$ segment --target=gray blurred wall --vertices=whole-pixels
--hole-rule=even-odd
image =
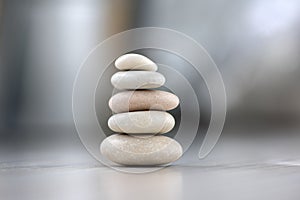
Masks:
[[[1,103],[1,126],[8,128],[24,126],[73,126],[71,104],[72,84],[82,61],[93,47],[112,34],[135,27],[152,26],[171,28],[182,32],[192,37],[206,48],[218,66],[223,76],[227,93],[229,119],[257,120],[264,123],[275,118],[281,122],[292,121],[299,122],[300,104],[299,86],[300,70],[300,47],[299,42],[300,2],[295,0],[233,1],[216,0],[210,1],[110,1],[106,0],[98,1],[93,0],[61,1],[11,0],[1,2],[1,55],[0,59],[1,85],[0,91]],[[161,56],[170,66],[183,64],[180,70],[184,73],[187,68],[180,60],[171,56]],[[209,115],[209,105],[204,100],[203,113]],[[193,85],[199,85],[199,79],[190,79]],[[203,88],[199,87],[196,92],[201,92]]]

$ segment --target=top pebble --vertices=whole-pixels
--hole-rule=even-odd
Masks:
[[[158,68],[156,64],[148,58],[142,55],[130,53],[131,54],[126,54],[119,57],[115,62],[115,66],[120,70],[138,70],[153,71],[157,71]]]

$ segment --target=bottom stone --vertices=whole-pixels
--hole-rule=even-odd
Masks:
[[[114,162],[122,165],[143,166],[158,165],[162,165],[170,163],[175,161],[182,156],[182,148],[180,144],[173,139],[165,136],[158,135],[146,137],[133,136],[122,134],[115,134],[106,138],[101,144],[100,148],[101,152],[105,157]]]

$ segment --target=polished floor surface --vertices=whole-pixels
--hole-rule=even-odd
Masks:
[[[1,152],[0,175],[0,199],[7,200],[51,199],[74,200],[78,199],[93,200],[140,200],[155,199],[159,200],[194,199],[226,199],[245,199],[300,200],[300,137],[297,129],[283,131],[284,134],[255,134],[262,137],[256,137],[252,136],[239,138],[236,134],[232,135],[228,134],[222,137],[210,156],[201,161],[196,158],[197,147],[192,148],[181,160],[173,165],[151,173],[133,174],[120,172],[102,165],[94,160],[81,148],[68,147],[63,151],[57,147],[51,151],[41,149],[40,144],[36,149],[31,145],[30,150],[21,149],[14,155],[20,155],[20,150],[24,152],[20,158],[6,154],[6,158]],[[37,149],[40,150],[41,155],[38,155]],[[278,133],[283,130],[277,129]]]

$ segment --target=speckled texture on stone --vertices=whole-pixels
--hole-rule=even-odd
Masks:
[[[109,101],[109,106],[113,112],[119,113],[122,112],[134,111],[143,110],[171,110],[177,107],[179,103],[179,98],[175,95],[169,92],[162,91],[158,90],[142,90],[136,91],[138,90],[134,91],[126,91],[118,93],[111,97]]]
[[[157,72],[149,71],[122,71],[115,73],[111,78],[111,82],[114,87],[118,89],[146,89],[157,88],[161,86],[165,83],[165,77],[161,74]]]
[[[108,125],[111,130],[115,132],[127,133],[136,134],[144,134],[148,133],[152,134],[161,133],[167,133],[173,128],[175,124],[175,120],[173,116],[166,112],[162,111],[136,111],[134,112],[129,112],[116,114],[110,117],[108,121]]]
[[[171,131],[175,125],[175,120],[173,116],[165,111],[175,109],[179,104],[179,98],[175,95],[168,92],[157,90],[148,90],[163,86],[165,82],[165,77],[161,74],[157,72],[157,65],[145,56],[137,54],[126,54],[119,57],[115,62],[116,68],[123,71],[116,72],[111,78],[111,83],[116,89],[125,90],[114,95],[109,101],[109,106],[115,114],[109,118],[108,125],[111,130],[118,133],[110,136],[103,140],[100,147],[101,152],[105,157],[114,162],[124,165],[145,165],[150,166],[167,164],[179,159],[182,155],[182,148],[180,144],[171,138],[159,135]]]
[[[142,55],[131,53],[130,54],[126,54],[119,57],[115,62],[116,69],[117,68],[121,70],[139,70],[156,71],[157,69],[157,65],[148,58]]]
[[[180,144],[173,139],[165,136],[153,136],[145,138],[136,137],[123,134],[115,134],[106,138],[101,144],[100,149],[102,154],[110,160],[116,163],[123,165],[161,165],[170,163],[175,161],[181,157],[182,153],[182,148]]]

